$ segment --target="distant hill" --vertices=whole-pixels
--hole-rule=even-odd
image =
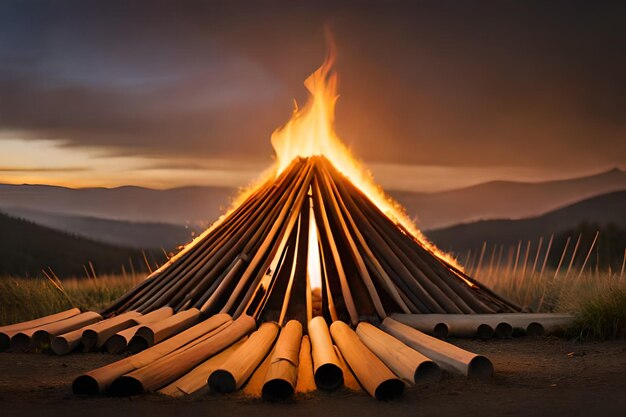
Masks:
[[[25,220],[11,217],[0,212],[0,276],[39,276],[42,268],[50,267],[59,277],[86,276],[82,265],[87,265],[90,260],[93,264],[97,274],[114,273],[120,274],[122,264],[126,264],[126,270],[130,270],[129,259],[131,259],[137,271],[145,271],[143,257],[140,251],[128,248],[110,245],[71,235],[34,224]],[[159,260],[163,262],[163,255],[148,253],[149,259],[154,260],[157,255]]]
[[[207,187],[187,187],[164,190],[157,190],[135,187],[73,189],[46,185],[0,185],[0,208],[23,209],[74,216],[91,217],[146,223],[167,223],[180,225],[211,222],[219,216],[229,205],[232,198],[237,195],[237,190],[229,188]],[[405,206],[409,215],[418,217],[420,227],[424,229],[439,228],[463,222],[499,218],[521,218],[538,215],[584,199],[614,191],[626,190],[626,172],[616,169],[601,174],[567,180],[529,183],[498,181],[461,189],[437,193],[389,192],[392,196]]]
[[[391,193],[398,201],[404,205],[410,215],[417,215],[420,228],[425,229],[441,228],[455,224],[487,219],[517,219],[540,215],[554,209],[592,197],[615,191],[626,190],[626,172],[618,169],[614,169],[597,175],[565,180],[531,183],[496,181],[461,189],[437,193],[411,193],[399,192]]]
[[[192,240],[193,235],[203,229],[195,226],[187,226],[159,223],[146,223],[104,219],[91,217],[51,213],[23,208],[8,207],[0,208],[0,212],[31,221],[37,224],[93,240],[120,246],[142,249],[157,249],[164,248],[169,251],[180,245],[187,243]]]
[[[231,200],[237,193],[236,189],[212,187],[187,187],[164,190],[158,190],[132,186],[113,188],[86,188],[76,189],[45,185],[16,185],[0,184],[0,208],[23,209],[51,213],[137,222],[152,222],[184,225],[189,223],[204,222],[216,219],[230,204]]]
[[[621,229],[626,229],[626,191],[619,191],[595,197],[552,211],[541,216],[518,220],[484,220],[425,232],[428,237],[443,249],[461,254],[470,249],[480,248],[485,240],[490,245],[496,244],[511,245],[517,245],[518,241],[536,240],[542,236],[546,239],[552,234],[557,234],[578,228],[582,223],[591,223],[601,226],[612,224]]]

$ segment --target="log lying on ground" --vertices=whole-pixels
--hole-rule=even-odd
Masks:
[[[129,311],[92,325],[85,329],[82,335],[81,341],[86,351],[102,347],[107,340],[113,335],[120,331],[138,324],[136,320],[143,315],[136,311]]]
[[[323,317],[319,316],[312,319],[308,325],[308,332],[311,345],[315,383],[319,389],[330,391],[335,389],[343,384],[343,373],[338,359],[334,349],[328,325]]]
[[[233,322],[231,318],[228,314],[217,314],[206,320],[197,324],[174,336],[133,356],[128,357],[108,365],[91,371],[79,376],[73,381],[72,388],[73,392],[77,394],[96,394],[104,392],[114,380],[118,377],[148,365],[227,323]]]
[[[99,322],[102,318],[97,312],[85,312],[77,315],[41,326],[25,330],[15,334],[11,339],[11,349],[18,351],[22,351],[31,348],[38,348],[45,344],[50,343],[51,337],[60,334],[72,331],[93,323]]]
[[[114,380],[111,384],[109,390],[112,395],[121,396],[134,395],[157,390],[169,384],[182,376],[199,364],[231,345],[252,331],[256,326],[255,320],[248,316],[242,316],[234,321],[226,323],[189,344],[161,358],[146,366],[124,375]]]
[[[281,400],[289,397],[294,394],[298,373],[299,357],[302,339],[302,325],[297,321],[291,320],[282,329],[270,361],[270,365],[266,375],[262,390],[262,397],[266,400]]]
[[[357,326],[356,333],[364,344],[374,353],[398,376],[410,384],[437,381],[441,380],[441,370],[438,365],[430,359],[389,334],[366,322],[362,322]]]
[[[269,369],[272,356],[274,352],[274,349],[272,349],[261,362],[253,372],[249,379],[244,384],[241,389],[242,393],[249,397],[256,398],[262,398],[262,394],[263,386],[265,381],[265,377]]]
[[[392,314],[392,318],[411,327],[415,328],[428,334],[432,334],[438,337],[442,334],[442,328],[446,328],[450,331],[444,337],[448,335],[456,337],[472,337],[471,333],[482,325],[488,325],[494,329],[497,337],[510,337],[514,330],[518,333],[526,333],[530,335],[542,334],[545,325],[554,330],[567,327],[573,322],[574,316],[569,314],[553,313],[502,313],[499,314]]]
[[[379,400],[391,400],[400,396],[404,390],[404,383],[373,353],[363,344],[355,332],[346,324],[340,321],[336,321],[329,327],[332,337],[340,351],[361,385],[371,396]]]
[[[356,392],[363,392],[362,388],[348,365],[342,355],[338,347],[334,344],[334,349],[336,353],[338,359],[343,373],[343,384],[345,388],[351,391]]]
[[[381,328],[385,331],[411,347],[434,361],[442,368],[449,371],[460,373],[470,377],[490,377],[493,373],[493,365],[486,357],[469,352],[448,343],[427,335],[415,329],[388,317],[382,323]]]
[[[220,368],[213,371],[208,378],[208,386],[212,391],[220,393],[229,393],[238,390],[247,380],[265,357],[271,348],[279,331],[279,327],[277,324],[268,322],[261,325],[257,331],[251,334],[249,338],[233,357],[228,359]]]
[[[178,397],[198,393],[204,389],[208,391],[207,380],[209,375],[216,369],[220,367],[241,347],[248,337],[245,336],[226,349],[207,360],[182,377],[158,391],[159,393],[174,397]]]
[[[34,328],[54,322],[66,319],[74,316],[80,314],[80,308],[73,308],[61,312],[28,321],[13,324],[0,327],[0,350],[8,348],[12,336],[21,331]]]
[[[128,350],[132,353],[136,354],[188,328],[196,323],[201,317],[200,311],[195,308],[183,311],[171,316],[164,320],[157,322],[144,325],[139,328],[131,339],[128,344]]]
[[[105,343],[107,351],[112,354],[120,353],[126,350],[130,341],[134,336],[138,329],[148,324],[162,321],[172,316],[174,312],[171,307],[163,307],[163,308],[156,310],[135,319],[137,324],[124,330],[120,331],[109,338]]]
[[[296,393],[308,393],[316,390],[315,380],[314,379],[313,366],[309,336],[305,334],[302,338],[299,356],[297,383],[295,389]]]

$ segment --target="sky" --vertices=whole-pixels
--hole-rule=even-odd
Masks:
[[[440,191],[493,180],[537,181],[586,175],[626,165],[626,4],[620,2],[540,1],[379,1],[287,2],[151,1],[3,1],[0,5],[0,182],[57,184],[74,187],[136,185],[165,188],[189,185],[244,186],[272,164],[271,132],[289,119],[295,98],[300,104],[307,100],[303,80],[321,64],[326,52],[324,26],[330,27],[337,45],[340,98],[337,105],[337,132],[384,188],[414,191]]]

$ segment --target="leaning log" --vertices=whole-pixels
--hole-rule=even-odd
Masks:
[[[388,366],[394,373],[405,381],[411,384],[426,382],[439,381],[441,378],[441,370],[438,365],[430,359],[389,334],[366,322],[361,322],[357,327],[356,332],[362,342]]]
[[[343,384],[343,375],[338,358],[334,350],[329,328],[324,318],[320,316],[314,318],[309,322],[308,327],[309,338],[311,343],[315,382],[318,388],[323,390],[330,391],[335,389]]]
[[[207,382],[211,391],[221,393],[228,393],[236,391],[245,383],[268,353],[272,346],[280,329],[276,323],[267,322],[262,324],[257,331],[251,334],[249,338],[237,352],[237,353],[224,363],[222,367],[213,371],[210,375]]]
[[[252,331],[256,326],[254,319],[248,316],[242,316],[231,323],[227,323],[203,336],[190,344],[146,366],[124,375],[114,380],[111,384],[109,390],[112,395],[122,396],[135,395],[147,392],[155,391],[169,384],[182,376],[199,364],[228,347]]]
[[[281,400],[289,397],[294,394],[298,373],[299,356],[302,338],[302,325],[297,320],[291,320],[282,328],[270,361],[270,365],[266,375],[262,390],[262,397],[266,400]]]
[[[85,312],[80,314],[41,326],[30,329],[24,330],[14,335],[11,339],[11,349],[18,351],[22,351],[31,348],[38,348],[45,344],[50,343],[51,337],[78,329],[90,324],[100,321],[102,318],[97,312]]]
[[[383,322],[381,328],[385,331],[411,347],[434,361],[442,368],[449,371],[463,374],[469,377],[490,377],[493,373],[493,365],[486,357],[467,351],[428,335],[388,317]]]
[[[332,337],[340,351],[361,385],[371,396],[377,399],[386,401],[394,399],[400,396],[404,390],[404,383],[371,351],[363,344],[357,335],[346,323],[340,321],[336,321],[329,327]]]
[[[180,332],[185,330],[196,323],[200,318],[200,310],[193,308],[183,311],[171,316],[164,320],[155,323],[145,324],[139,328],[131,339],[128,344],[128,349],[131,353],[136,354]]]
[[[231,316],[224,314],[218,314],[164,341],[141,352],[100,368],[91,371],[79,376],[73,381],[72,388],[73,392],[77,394],[96,394],[104,392],[109,386],[113,380],[120,376],[146,366],[167,355],[227,323],[232,322]]]

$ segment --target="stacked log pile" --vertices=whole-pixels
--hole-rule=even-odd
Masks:
[[[129,395],[153,391],[175,396],[206,390],[232,392],[252,383],[247,391],[273,401],[315,389],[332,390],[354,382],[373,397],[386,400],[399,396],[406,385],[438,381],[442,369],[472,377],[490,376],[494,369],[487,358],[462,350],[433,337],[509,337],[515,332],[537,333],[550,331],[572,319],[568,316],[544,316],[521,313],[521,308],[490,290],[435,254],[379,208],[322,156],[295,159],[277,178],[267,181],[251,193],[247,199],[134,288],[100,312],[84,312],[74,309],[39,319],[0,328],[0,349],[20,351],[50,347],[54,353],[64,354],[81,349],[135,354],[76,378],[72,386],[75,393]],[[310,255],[320,259],[316,277],[308,268]],[[311,281],[320,282],[320,288],[311,289]]]

